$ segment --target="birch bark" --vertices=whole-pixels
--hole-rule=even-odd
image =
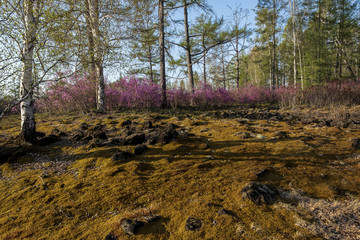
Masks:
[[[25,31],[24,35],[21,60],[22,62],[22,71],[20,85],[20,98],[24,99],[20,104],[21,123],[20,136],[21,139],[26,142],[33,143],[36,141],[36,128],[33,104],[33,87],[34,83],[33,76],[33,64],[34,60],[33,57],[34,49],[36,42],[36,34],[38,22],[37,12],[39,8],[39,3],[34,0],[24,0],[24,19]]]

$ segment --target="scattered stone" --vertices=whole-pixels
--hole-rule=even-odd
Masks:
[[[126,219],[122,221],[121,226],[121,227],[125,232],[126,233],[130,235],[135,235],[139,229],[140,228],[144,225],[144,223],[136,220]]]
[[[270,170],[267,168],[264,169],[259,172],[255,174],[258,179],[260,179],[264,177],[265,176],[270,173]]]
[[[42,146],[46,146],[59,141],[61,139],[58,136],[54,135],[51,134],[51,135],[46,136],[37,140],[36,144]]]
[[[100,140],[96,138],[94,139],[93,139],[89,142],[88,147],[91,148],[96,148],[105,146],[106,144]]]
[[[285,139],[289,137],[287,133],[288,132],[282,131],[280,131],[276,133],[275,136],[277,139]]]
[[[203,129],[199,132],[203,133],[207,132],[211,129],[207,128],[204,128],[206,129]]]
[[[118,240],[118,237],[113,234],[114,233],[109,233],[105,238],[105,240]]]
[[[220,216],[225,215],[232,216],[238,218],[236,214],[233,212],[229,210],[227,210],[223,208],[222,208],[218,211],[218,215]]]
[[[144,220],[148,223],[156,221],[160,219],[161,219],[161,217],[157,215],[149,214],[151,215],[148,215],[144,216]]]
[[[251,137],[251,134],[248,132],[239,132],[234,134],[236,135],[234,136],[239,136],[243,139],[247,139]]]
[[[42,132],[36,132],[36,137],[41,138],[42,138],[46,136],[46,134]]]
[[[255,137],[256,139],[263,140],[267,138],[265,136],[260,134],[256,134]]]
[[[237,121],[241,124],[245,124],[243,125],[248,124],[248,121],[244,119],[239,120]]]
[[[84,122],[84,123],[81,124],[80,127],[81,130],[86,130],[90,127],[89,126],[88,124]]]
[[[92,135],[93,138],[98,139],[107,139],[107,133],[106,135],[105,131],[96,131],[98,132],[94,132]]]
[[[145,145],[139,145],[135,147],[134,152],[135,155],[140,155],[144,153],[148,150],[148,147]]]
[[[167,144],[168,143],[173,139],[177,137],[179,135],[177,131],[175,130],[180,126],[174,125],[176,124],[168,123],[170,124],[166,124],[165,127],[164,131],[159,134],[159,138],[158,139],[159,143],[163,144]]]
[[[1,148],[0,153],[0,165],[4,163],[10,158],[11,154],[9,152],[3,151]]]
[[[143,128],[146,129],[150,129],[154,128],[154,127],[151,121],[149,120],[145,121],[143,124]]]
[[[308,141],[312,141],[315,139],[311,136],[304,136],[302,139],[302,141],[306,141],[304,142]]]
[[[270,186],[263,184],[254,182],[250,182],[252,183],[247,184],[241,191],[243,199],[249,199],[253,202],[258,205],[261,205],[266,204],[264,205],[272,204],[275,200],[278,193],[276,189]]]
[[[120,137],[115,137],[110,139],[109,138],[108,145],[111,146],[116,146],[123,145],[124,143],[124,139]]]
[[[356,138],[351,140],[352,142],[352,147],[357,150],[359,150],[360,148],[360,138]]]
[[[126,121],[123,121],[121,125],[122,127],[129,126],[133,123],[129,120],[124,120]]]
[[[134,155],[128,152],[122,151],[120,151],[116,153],[111,157],[112,162],[113,161],[120,162],[124,163],[129,161],[128,160],[132,158],[133,156],[134,158]]]
[[[74,133],[72,137],[73,140],[78,141],[82,140],[85,136],[84,132],[78,131]]]
[[[145,134],[143,133],[135,133],[133,134],[132,134],[125,139],[125,143],[123,144],[128,145],[136,145],[144,143],[146,141]]]
[[[189,217],[186,222],[185,229],[185,230],[189,231],[193,231],[198,230],[200,229],[202,225],[202,221],[198,219],[190,217]]]
[[[68,135],[64,132],[63,132],[56,128],[55,128],[51,131],[51,135],[54,135],[60,137],[64,137]]]

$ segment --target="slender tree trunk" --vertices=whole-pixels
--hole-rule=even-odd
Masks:
[[[187,63],[187,68],[188,72],[189,84],[190,84],[192,93],[194,93],[195,89],[194,83],[193,72],[192,64],[191,49],[189,32],[188,15],[188,11],[187,7],[188,5],[187,0],[183,0],[184,8],[184,19],[185,37],[186,45]]]
[[[203,34],[202,39],[202,46],[204,51],[203,62],[203,73],[204,83],[206,86],[207,81],[206,70],[206,55],[205,51],[206,51],[205,41],[205,37]]]
[[[89,18],[88,23],[90,23],[89,28],[91,33],[93,44],[94,49],[89,51],[93,51],[94,57],[94,61],[96,77],[96,93],[97,111],[101,112],[105,110],[105,85],[103,71],[103,54],[104,50],[103,50],[100,38],[99,21],[99,4],[98,0],[87,0],[87,9],[89,12]]]
[[[86,21],[87,27],[86,26],[88,37],[88,47],[89,63],[90,77],[92,82],[97,86],[96,73],[95,59],[95,55],[94,50],[95,52],[95,46],[92,32],[91,27],[91,20],[90,13],[89,4],[85,4],[86,10],[86,18],[85,16]],[[97,93],[95,89],[95,93],[97,97]]]
[[[302,61],[302,57],[301,50],[299,44],[298,45],[299,59],[300,71],[301,87],[302,91],[304,88],[304,83],[303,70]]]
[[[35,0],[24,0],[24,22],[25,26],[24,41],[22,51],[22,55],[21,59],[22,63],[22,72],[20,86],[20,97],[25,99],[20,103],[21,119],[21,124],[20,137],[24,142],[34,143],[36,140],[36,127],[34,113],[32,95],[33,97],[33,53],[36,41],[37,20],[35,16],[34,17]]]
[[[153,66],[152,56],[151,47],[150,45],[148,48],[148,55],[149,53],[148,58],[149,62],[150,74],[150,79],[153,83],[154,81]]]
[[[239,49],[239,45],[238,41],[239,41],[238,35],[236,35],[236,41],[235,45],[236,57],[236,82],[237,88],[239,91],[240,87],[240,62]],[[236,30],[238,30],[237,28]]]
[[[297,44],[296,25],[296,21],[295,16],[296,18],[295,10],[296,4],[296,0],[293,0],[289,1],[291,11],[293,30],[292,28],[293,40],[293,78],[293,85],[296,86],[297,84],[297,70],[296,51]]]
[[[166,85],[165,58],[165,45],[164,24],[164,0],[159,0],[158,5],[159,3],[159,40],[160,60],[160,71],[161,91],[161,106],[163,109],[167,107]]]
[[[279,85],[276,70],[277,72],[276,63],[277,65],[276,56],[276,0],[273,0],[273,23],[272,36],[273,40],[272,51],[272,89],[273,89]]]

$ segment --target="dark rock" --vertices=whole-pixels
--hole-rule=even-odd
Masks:
[[[190,231],[194,231],[200,229],[202,225],[202,221],[198,219],[190,217],[189,217],[186,222],[185,229],[185,230]]]
[[[166,124],[165,127],[164,131],[161,132],[159,136],[159,143],[163,144],[167,144],[168,143],[174,138],[175,138],[179,135],[177,131],[175,129],[179,127],[177,125],[173,124],[169,123],[171,124]]]
[[[107,139],[107,136],[105,130],[105,126],[100,124],[95,126],[91,129],[89,129],[88,135],[89,135],[93,138],[103,139]]]
[[[123,145],[124,143],[124,139],[120,137],[115,137],[110,139],[109,140],[108,145],[111,146],[116,146]]]
[[[255,174],[258,179],[260,179],[264,177],[265,176],[270,173],[270,170],[267,168],[264,169],[259,172]]]
[[[245,124],[243,125],[248,124],[248,121],[244,119],[239,120],[237,121],[241,124]]]
[[[147,135],[147,144],[152,145],[154,145],[158,143],[159,139],[159,134],[155,133],[150,133],[152,134]]]
[[[203,133],[207,132],[211,129],[207,128],[204,128],[206,129],[203,129],[199,132]]]
[[[84,122],[84,123],[81,124],[80,127],[81,130],[86,130],[90,127],[89,126],[88,124]]]
[[[118,151],[120,152],[115,153],[111,158],[112,161],[121,162],[128,162],[128,160],[134,157],[134,155],[128,152],[122,151]]]
[[[93,135],[94,138],[103,139],[107,139],[107,134],[104,132],[98,132]]]
[[[51,135],[54,135],[60,137],[64,137],[68,135],[64,132],[63,132],[56,128],[55,128],[51,131]]]
[[[147,223],[154,222],[161,219],[161,217],[157,215],[150,214],[150,215],[145,216],[144,219]]]
[[[359,150],[360,148],[360,138],[354,138],[356,139],[352,139],[352,147],[357,150]]]
[[[145,145],[139,145],[135,147],[134,152],[135,155],[140,155],[144,153],[148,150],[148,147]]]
[[[147,120],[149,121],[145,121],[143,124],[143,128],[146,129],[150,129],[154,128],[154,127],[151,121]]]
[[[239,132],[234,134],[236,135],[234,136],[240,136],[242,140],[243,139],[247,139],[251,137],[251,134],[248,132]]]
[[[121,226],[121,227],[125,232],[126,233],[130,235],[135,235],[139,229],[140,228],[144,225],[144,223],[136,220],[126,219],[122,221]]]
[[[60,140],[60,138],[58,136],[54,135],[50,135],[46,136],[37,140],[36,144],[42,146],[50,145],[51,144],[56,142]]]
[[[46,136],[46,134],[42,132],[36,132],[36,137],[41,138],[42,138]]]
[[[78,131],[74,133],[72,137],[73,140],[78,141],[82,140],[85,136],[85,133],[80,131]]]
[[[308,141],[312,141],[315,139],[311,136],[304,136],[303,138],[302,136],[302,141],[306,141],[304,142]]]
[[[118,237],[113,234],[114,233],[109,233],[105,238],[105,240],[118,240]]]
[[[10,153],[5,151],[1,149],[0,150],[0,165],[8,161],[8,160],[11,156],[11,155]]]
[[[123,121],[121,125],[122,127],[129,126],[133,123],[129,120],[124,120],[126,121]]]
[[[231,215],[231,212],[230,211],[223,208],[221,208],[218,213],[219,216],[226,215]]]
[[[125,139],[125,143],[123,144],[128,145],[136,145],[144,143],[146,141],[145,134],[143,133],[135,133],[129,136]]]
[[[275,136],[276,138],[281,139],[285,139],[289,137],[287,133],[288,132],[282,131],[280,131],[276,133]]]
[[[239,219],[239,218],[233,211],[224,209],[225,208],[221,208],[218,212],[219,217],[220,216],[224,215],[233,217],[237,219]]]
[[[88,146],[89,148],[93,148],[102,147],[106,145],[106,144],[99,139],[93,139],[89,142]]]
[[[243,199],[249,199],[253,202],[258,205],[261,205],[266,204],[266,205],[274,203],[278,194],[278,191],[274,188],[270,186],[263,184],[254,182],[250,182],[252,183],[247,184],[241,191]]]

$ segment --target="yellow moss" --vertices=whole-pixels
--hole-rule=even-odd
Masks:
[[[333,127],[317,128],[313,126],[299,124],[291,126],[285,122],[274,122],[249,120],[247,125],[239,122],[235,119],[214,119],[197,115],[191,119],[171,116],[160,121],[174,123],[196,135],[191,137],[179,136],[177,140],[163,146],[152,146],[145,154],[135,157],[132,161],[120,164],[109,159],[117,150],[133,152],[134,146],[88,148],[88,146],[57,146],[39,147],[32,150],[54,159],[59,155],[65,154],[75,161],[64,174],[43,170],[56,167],[57,162],[53,161],[42,165],[42,169],[19,172],[10,164],[0,165],[0,190],[1,194],[0,209],[0,239],[104,239],[106,235],[112,231],[122,239],[264,239],[268,237],[276,239],[284,239],[286,235],[295,238],[302,236],[308,239],[317,239],[304,229],[296,226],[295,212],[273,206],[258,206],[250,201],[242,199],[241,189],[250,181],[260,181],[285,190],[298,189],[315,198],[346,198],[346,192],[358,197],[360,180],[359,172],[360,166],[353,155],[360,153],[352,149],[350,140],[359,136],[360,130],[356,129],[347,132]],[[121,130],[121,123],[128,118],[142,124],[146,118],[151,120],[154,115],[144,115],[112,113],[104,116],[93,115],[77,116],[70,116],[65,119],[37,114],[38,129],[48,134],[55,127],[70,134],[86,121],[89,125],[104,124],[108,130],[117,127],[108,135],[117,137]],[[137,236],[127,236],[119,226],[119,221],[124,218],[142,218],[151,212],[151,203],[157,203],[156,214],[163,218],[152,223],[146,223]],[[5,134],[14,135],[18,130],[18,119],[12,116],[5,121],[2,130]],[[185,223],[188,217],[200,218],[204,226],[198,231],[185,231]],[[243,139],[234,133],[251,132],[266,136],[265,140],[253,138]],[[289,138],[283,139],[272,139],[278,131],[288,132]],[[26,155],[17,160],[24,163],[28,163],[34,160],[30,155]],[[233,212],[234,216],[217,214],[222,207]],[[255,175],[266,168],[272,170],[262,178]],[[303,137],[313,135],[314,140],[304,141]]]

